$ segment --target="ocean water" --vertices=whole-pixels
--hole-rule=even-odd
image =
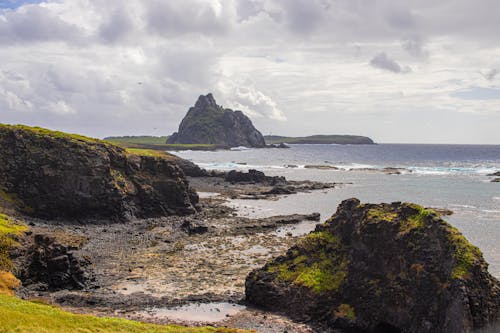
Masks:
[[[362,201],[374,203],[400,201],[414,202],[425,206],[451,209],[455,214],[444,218],[460,230],[471,242],[479,247],[490,264],[489,271],[500,279],[500,183],[491,183],[487,174],[500,170],[500,145],[428,145],[406,144],[380,144],[378,145],[292,145],[290,149],[245,149],[209,152],[193,151],[175,152],[181,157],[191,160],[204,168],[225,170],[236,169],[246,170],[252,168],[263,171],[270,175],[280,175],[292,180],[310,180],[345,183],[336,189],[287,196],[276,201],[258,200],[239,200],[235,202],[256,216],[267,216],[277,214],[320,212],[324,221],[332,215],[341,201],[348,198],[357,197]],[[372,170],[386,167],[396,167],[405,169],[401,175],[388,175]],[[332,165],[340,170],[320,170],[303,168],[313,164]]]

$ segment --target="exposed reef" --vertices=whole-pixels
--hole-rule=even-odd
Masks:
[[[293,318],[316,323],[325,330],[338,328],[356,332],[469,332],[499,320],[500,298],[500,286],[498,281],[487,272],[487,265],[479,249],[471,244],[454,228],[440,218],[437,213],[414,204],[406,203],[378,204],[362,204],[356,199],[348,199],[340,205],[335,215],[324,224],[316,226],[316,230],[301,240],[285,254],[254,271],[246,278],[246,297],[248,302],[268,310],[283,311]]]

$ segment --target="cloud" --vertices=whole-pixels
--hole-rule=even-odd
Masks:
[[[460,90],[452,93],[451,96],[461,99],[468,100],[489,100],[500,99],[500,89],[489,88],[481,87],[470,87],[472,88]]]
[[[0,18],[0,42],[8,43],[15,42],[30,42],[58,40],[70,40],[75,41],[81,38],[82,32],[78,27],[61,19],[48,9],[39,5],[25,5],[17,10],[5,13],[2,21]]]
[[[381,52],[371,59],[370,63],[373,67],[389,71],[396,73],[401,73],[408,72],[411,70],[407,67],[403,68],[394,60],[388,57],[386,53],[385,52]]]
[[[428,50],[425,49],[424,42],[421,37],[415,36],[413,36],[413,37],[405,39],[402,44],[403,49],[407,51],[410,55],[416,58],[421,58],[426,59],[429,55]]]
[[[249,79],[238,83],[228,78],[223,78],[218,82],[218,86],[216,90],[222,101],[229,107],[236,110],[240,110],[252,118],[266,118],[281,121],[285,121],[286,117],[275,101],[269,96],[255,88],[254,84]]]
[[[484,76],[483,77],[489,81],[493,81],[499,72],[499,70],[495,68],[485,73],[480,72],[482,73],[480,74]]]
[[[473,87],[498,90],[500,39],[499,0],[483,0],[480,5],[468,0],[417,1],[305,0],[185,0],[181,1],[133,0],[122,2],[99,0],[48,0],[31,4],[15,1],[0,10],[0,122],[19,122],[99,136],[130,134],[163,135],[174,131],[187,110],[201,93],[213,92],[220,104],[246,112],[262,131],[288,135],[324,133],[356,133],[374,136],[377,141],[400,141],[413,130],[406,119],[420,119],[422,110],[431,110],[436,119],[446,119],[460,113],[460,132],[475,133],[473,129],[484,125],[483,118],[499,123],[498,99],[489,97],[496,92],[478,90]],[[464,140],[462,136],[454,137],[455,132],[442,128],[428,135],[427,140],[442,140],[449,134],[448,142]],[[500,142],[500,131],[486,130],[466,140]],[[393,75],[387,80],[388,73],[409,73],[413,75]],[[391,129],[395,126],[402,129],[397,133]]]

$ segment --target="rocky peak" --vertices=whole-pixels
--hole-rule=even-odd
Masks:
[[[190,108],[179,126],[179,131],[171,135],[167,141],[170,144],[213,144],[222,147],[234,147],[238,146],[255,147],[265,147],[265,142],[264,137],[253,125],[250,119],[240,111],[235,111],[218,106],[212,94],[209,93],[205,96],[201,95],[198,99],[194,106]]]
[[[196,103],[195,104],[195,108],[202,109],[206,109],[210,107],[216,108],[220,107],[216,104],[216,102],[212,94],[210,93],[209,92],[206,96],[200,95]]]

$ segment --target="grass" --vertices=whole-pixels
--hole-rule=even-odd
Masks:
[[[126,148],[126,152],[137,155],[141,156],[160,157],[170,157],[171,155],[166,153],[166,152],[158,150],[147,149],[137,148]]]
[[[455,227],[449,226],[449,240],[453,247],[453,253],[455,260],[455,264],[450,275],[451,279],[465,279],[469,277],[471,269],[476,261],[481,255],[480,249],[471,244]]]
[[[13,295],[13,289],[19,285],[19,282],[10,271],[14,268],[10,258],[10,249],[17,244],[15,237],[20,235],[27,230],[27,227],[19,223],[7,215],[0,213],[0,294]]]
[[[320,231],[311,233],[302,239],[298,244],[298,248],[291,252],[291,257],[280,263],[276,262],[272,264],[268,267],[268,271],[276,274],[278,280],[286,281],[309,288],[313,293],[320,294],[338,290],[347,276],[347,259],[338,251],[341,245],[340,239],[325,231]],[[299,254],[304,251],[306,254]]]
[[[10,259],[10,248],[17,245],[14,237],[20,235],[27,230],[27,227],[17,222],[10,217],[4,214],[0,213],[0,271],[10,271],[12,268],[12,263]]]
[[[104,318],[86,315],[73,314],[65,311],[57,307],[23,300],[10,296],[4,295],[0,295],[0,332],[13,332],[26,333],[31,332],[46,333],[50,332],[67,333],[88,333],[86,332],[116,333],[120,332],[127,333],[143,333],[147,332],[156,333],[201,333],[218,332],[222,333],[239,332],[250,332],[246,331],[226,328],[200,327],[193,328],[170,325],[158,325],[142,323],[125,319],[111,318]]]
[[[373,144],[373,142],[370,138],[362,136],[348,135],[317,135],[302,137],[289,137],[281,136],[269,135],[264,137],[267,144],[277,144],[281,143],[298,144]]]
[[[66,132],[55,131],[39,127],[34,127],[23,125],[12,125],[0,124],[0,129],[4,128],[8,129],[26,131],[39,136],[46,136],[58,139],[66,139],[75,142],[75,141],[79,142],[88,143],[102,143],[103,141],[98,139],[92,138],[77,134],[65,133]]]
[[[390,210],[390,207],[385,207],[375,206],[377,207],[370,208],[367,212],[367,218],[371,220],[380,221],[386,221],[391,222],[395,220],[398,216],[398,214]]]
[[[107,137],[103,139],[103,140],[114,143],[131,143],[142,144],[157,145],[161,145],[165,144],[167,139],[168,139],[168,136],[116,136],[114,137]]]
[[[123,148],[142,149],[165,151],[170,150],[174,151],[181,150],[214,150],[220,148],[225,148],[212,144],[165,144],[167,143],[157,144],[141,143],[122,141],[105,141]]]

